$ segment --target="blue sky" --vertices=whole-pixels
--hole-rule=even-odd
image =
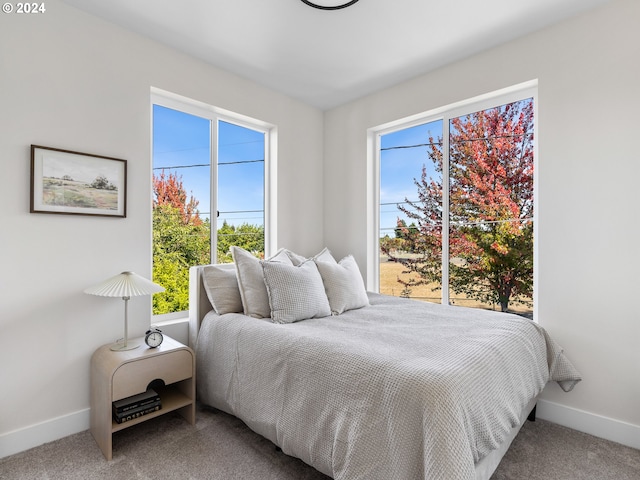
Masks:
[[[263,226],[264,176],[264,133],[220,121],[219,130],[218,207],[220,211],[219,224],[225,219],[231,224],[237,225],[244,223]],[[210,120],[160,106],[154,105],[154,126],[153,157],[154,173],[158,174],[164,166],[166,173],[174,172],[181,176],[185,190],[199,200],[199,209],[203,217],[207,217],[210,210],[209,202],[210,180]],[[442,133],[442,121],[434,121],[381,136],[380,195],[381,206],[380,215],[381,236],[387,233],[392,236],[398,216],[403,216],[396,206],[383,204],[401,202],[408,198],[414,201],[417,197],[417,188],[413,182],[414,178],[420,178],[423,164],[433,171],[427,147],[399,148],[394,147],[428,143],[430,134],[437,138]],[[169,168],[183,165],[188,168]]]
[[[263,226],[264,178],[264,133],[256,131],[226,122],[219,122],[218,208],[221,213],[218,221],[220,226],[225,219],[231,224],[238,225],[244,223]],[[153,166],[156,175],[164,168],[167,175],[171,172],[182,176],[182,181],[187,193],[192,195],[200,202],[198,207],[203,217],[208,217],[210,210],[209,200],[210,196],[210,120],[160,106],[154,104]],[[174,168],[180,166],[187,168]]]
[[[436,141],[442,134],[442,121],[438,120],[397,131],[382,136],[380,142],[381,146],[380,165],[380,225],[381,231],[380,236],[387,234],[391,237],[395,236],[393,230],[399,217],[411,223],[395,205],[384,205],[388,203],[404,202],[405,198],[411,200],[417,200],[417,187],[414,182],[414,178],[420,180],[423,165],[427,167],[430,176],[435,174],[432,162],[428,156],[428,147],[424,146],[412,148],[395,148],[393,147],[419,145],[428,143],[430,134]]]

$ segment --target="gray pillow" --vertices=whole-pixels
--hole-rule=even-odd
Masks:
[[[232,246],[231,251],[235,264],[238,282],[244,314],[250,316],[257,318],[268,318],[270,315],[270,306],[261,265],[261,261],[249,252],[237,246]],[[285,264],[292,265],[291,261],[287,255],[285,250],[281,249],[276,254],[269,258],[266,262],[284,262]]]
[[[263,262],[264,283],[266,284],[271,311],[271,318],[274,323],[290,323],[301,320],[312,318],[329,316],[331,311],[322,280],[315,263],[310,260],[297,266],[274,262]]]
[[[346,311],[363,307],[369,305],[369,301],[361,274],[357,264],[353,256],[350,255],[337,262],[314,260],[321,275],[326,293],[330,304],[332,314],[338,315]]]
[[[204,267],[202,273],[203,282],[207,296],[216,313],[220,315],[227,313],[234,313],[243,312],[243,307],[235,268],[229,264],[227,268],[215,265],[209,265]]]

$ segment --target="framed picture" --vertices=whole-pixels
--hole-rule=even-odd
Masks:
[[[46,213],[126,217],[126,160],[34,145],[31,145],[31,190],[30,213]]]

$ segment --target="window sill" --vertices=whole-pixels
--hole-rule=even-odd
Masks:
[[[172,338],[185,345],[188,345],[188,333],[189,319],[187,315],[183,317],[178,317],[161,321],[152,321],[151,325],[160,329],[163,333]]]

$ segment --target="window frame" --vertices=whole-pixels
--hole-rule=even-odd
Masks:
[[[380,264],[379,260],[380,244],[380,161],[381,137],[387,134],[442,119],[443,127],[443,152],[449,152],[449,127],[451,119],[533,97],[534,123],[534,208],[533,285],[533,318],[537,322],[538,287],[538,207],[539,203],[538,174],[539,157],[538,152],[539,137],[538,132],[539,117],[538,110],[537,80],[532,80],[496,91],[392,121],[367,130],[367,200],[367,290],[380,292]],[[444,174],[442,179],[443,195],[442,256],[442,285],[449,286],[449,176]],[[449,288],[442,287],[441,292],[441,301],[443,305],[450,305]],[[443,155],[443,172],[449,172],[449,155]]]
[[[157,88],[151,86],[150,105],[150,175],[149,184],[152,185],[153,177],[153,106],[157,105],[199,117],[210,121],[210,211],[211,232],[210,239],[211,263],[217,263],[217,242],[218,218],[212,213],[218,210],[217,194],[218,174],[217,168],[218,162],[218,126],[221,121],[264,133],[264,242],[265,256],[270,256],[274,247],[277,243],[276,213],[277,209],[276,181],[277,161],[277,127],[270,123],[214,106]],[[165,322],[185,318],[188,314],[188,310],[157,315],[152,315],[152,322]],[[152,189],[150,215],[153,215],[153,191]],[[151,236],[153,228],[153,222],[151,222]],[[153,267],[153,257],[151,263]]]

